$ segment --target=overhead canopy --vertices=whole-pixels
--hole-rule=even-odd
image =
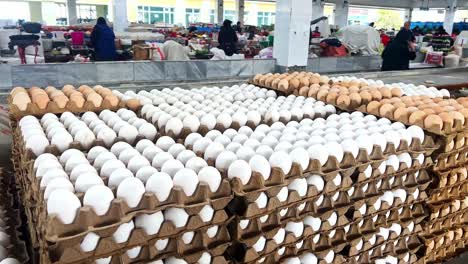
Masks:
[[[348,0],[350,5],[354,5],[374,7],[402,8],[406,9],[411,8],[418,8],[422,7],[427,8],[445,8],[449,5],[447,0],[385,0]],[[468,9],[468,0],[457,0],[457,8]],[[342,1],[332,0],[326,0],[323,2],[334,4]],[[274,0],[262,0],[265,2],[277,2]],[[320,1],[322,0],[315,0]]]

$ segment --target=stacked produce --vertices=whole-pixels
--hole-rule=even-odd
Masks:
[[[4,168],[0,168],[0,248],[0,264],[13,264],[28,263],[29,259],[27,252],[26,245],[22,238],[21,229],[21,225],[20,210],[16,201],[15,184],[11,173]]]
[[[22,87],[15,87],[11,92],[8,100],[10,105],[10,114],[15,120],[27,115],[43,115],[47,113],[62,113],[68,111],[75,112],[98,111],[105,109],[117,109],[125,106],[134,107],[140,103],[134,100],[127,101],[122,99],[120,93],[113,93],[110,89],[97,85],[92,88],[86,85],[82,85],[77,89],[71,85],[65,85],[61,90],[51,86],[42,89],[38,87],[31,87],[29,90]]]
[[[227,181],[223,180],[215,168],[208,166],[199,166],[192,151],[182,151],[172,138],[162,136],[156,140],[156,129],[127,108],[114,112],[106,110],[98,114],[87,112],[80,116],[67,112],[59,116],[47,113],[39,120],[32,116],[26,116],[20,120],[14,134],[14,158],[17,178],[22,190],[21,196],[29,222],[34,245],[39,251],[41,263],[68,263],[83,262],[114,263],[141,262],[157,259],[165,259],[165,263],[177,263],[183,260],[189,263],[224,263],[223,253],[230,242],[227,226],[228,216],[224,209],[232,198],[231,187]],[[53,139],[57,134],[63,134],[74,140],[82,133],[86,133],[85,142],[78,140],[74,142]],[[38,151],[30,149],[40,136],[49,143]],[[103,131],[110,131],[103,139],[94,138]],[[108,135],[115,135],[109,142]],[[55,133],[50,132],[55,128],[59,128]],[[51,138],[50,143],[46,132]]]
[[[394,97],[400,97],[404,95],[425,95],[431,97],[449,97],[450,95],[446,89],[440,91],[433,87],[417,86],[400,83],[386,84],[379,80],[377,81],[344,76],[334,77],[321,76],[318,74],[304,72],[296,73],[256,75],[252,81],[255,84],[273,89],[289,94],[294,94],[313,98],[336,106],[347,111],[354,111],[358,106],[365,105],[372,101],[379,101],[383,99],[390,99]]]

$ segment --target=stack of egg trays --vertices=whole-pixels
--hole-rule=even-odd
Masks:
[[[1,244],[7,251],[3,257],[15,258],[17,260],[21,263],[29,263],[30,260],[27,249],[27,243],[23,238],[25,237],[23,233],[23,224],[21,218],[21,211],[17,196],[16,187],[13,174],[12,172],[5,168],[0,168],[0,205],[2,208],[0,214],[2,230],[8,235],[8,244]]]
[[[230,185],[225,179],[221,182],[220,189],[215,193],[211,193],[207,185],[201,184],[193,196],[187,197],[181,189],[174,188],[167,201],[160,203],[154,195],[148,193],[144,195],[138,207],[130,209],[122,200],[117,199],[113,201],[108,213],[98,218],[90,208],[82,207],[73,224],[65,225],[55,216],[47,216],[46,210],[41,189],[33,167],[35,157],[31,150],[25,149],[20,135],[17,129],[14,137],[13,156],[18,180],[22,190],[22,198],[28,219],[31,235],[35,247],[47,248],[47,252],[42,252],[42,259],[54,263],[72,263],[80,260],[100,257],[109,255],[116,251],[121,251],[125,248],[142,246],[140,257],[131,261],[141,261],[164,257],[176,253],[180,256],[184,256],[188,262],[195,263],[206,248],[210,249],[210,253],[221,255],[229,244],[230,239],[226,225],[229,220],[223,209],[232,197]],[[174,207],[184,208],[191,215],[196,215],[209,202],[216,211],[212,221],[208,227],[197,215],[190,218],[186,227],[182,228],[177,228],[168,222],[163,224],[159,233],[151,237],[147,236],[143,230],[135,229],[126,244],[116,244],[111,237],[106,241],[102,239],[102,249],[89,253],[85,253],[80,250],[80,244],[86,234],[90,232],[101,233],[103,238],[113,234],[120,224],[127,222],[140,212],[159,211],[165,208]],[[197,231],[193,238],[196,242],[186,245],[176,239],[183,231]],[[159,250],[154,246],[156,239],[160,239],[174,238],[174,246]],[[216,237],[207,236],[207,228],[215,225],[219,227]],[[58,149],[52,145],[46,152],[59,155]],[[83,194],[78,194],[79,198],[83,198]],[[145,251],[145,246],[149,249]]]
[[[430,175],[434,178],[433,183],[430,185],[429,198],[426,205],[430,215],[423,227],[424,231],[423,236],[425,248],[421,254],[425,254],[425,260],[430,263],[441,261],[455,256],[466,249],[466,238],[462,236],[453,235],[453,233],[459,234],[468,227],[468,215],[467,211],[468,195],[468,179],[467,175],[468,161],[467,157],[468,153],[468,134],[466,130],[463,130],[461,124],[456,124],[454,129],[441,131],[436,134],[427,132],[433,137],[436,144],[440,146],[438,150],[433,153],[434,167],[430,171]],[[438,243],[447,239],[442,246],[438,246]]]
[[[389,143],[386,150],[382,151],[376,144],[370,156],[361,148],[357,160],[349,153],[345,153],[342,163],[338,163],[335,157],[330,157],[325,166],[321,168],[317,160],[311,160],[309,167],[304,172],[299,164],[293,163],[293,167],[288,175],[284,175],[280,168],[272,168],[272,174],[267,182],[259,175],[253,173],[250,182],[244,186],[237,178],[231,179],[231,185],[236,196],[228,209],[238,216],[230,225],[231,236],[235,239],[237,244],[252,244],[246,241],[257,239],[270,230],[286,225],[287,219],[302,219],[308,215],[315,215],[325,221],[335,210],[341,217],[349,213],[350,208],[360,208],[365,202],[371,207],[384,191],[400,188],[406,189],[408,193],[419,193],[417,200],[411,198],[406,201],[415,204],[414,211],[409,209],[403,210],[403,206],[399,207],[404,215],[403,219],[409,219],[417,217],[419,221],[426,216],[421,204],[427,197],[424,191],[432,181],[426,171],[433,164],[430,156],[435,149],[430,137],[425,137],[423,145],[418,139],[414,138],[411,147],[403,141],[398,150],[394,148],[393,144]],[[320,194],[314,185],[309,186],[307,193],[303,198],[295,191],[289,191],[287,201],[280,201],[276,196],[283,187],[287,187],[294,179],[307,177],[315,174],[323,176],[325,180],[324,192]],[[393,171],[393,167],[387,166],[384,174],[378,173],[378,168],[386,158],[387,155],[404,153],[411,153],[413,160],[413,166],[409,169],[405,163],[400,163],[400,168],[398,172]],[[255,202],[261,192],[265,193],[269,200],[266,207],[260,209]],[[247,248],[244,261],[253,261],[254,256],[258,260],[267,253],[249,252]],[[363,172],[370,165],[373,170],[372,176],[367,178]],[[339,173],[342,178],[338,187],[333,180]],[[320,206],[315,203],[323,193],[323,199]],[[417,158],[421,154],[425,157],[422,164]],[[389,211],[390,205],[384,205],[384,213]],[[238,256],[240,252],[232,252]],[[353,187],[353,192],[347,192]],[[203,153],[196,154],[203,157]],[[395,213],[391,216],[395,219]],[[367,187],[365,192],[363,186]],[[207,163],[212,164],[213,160]]]

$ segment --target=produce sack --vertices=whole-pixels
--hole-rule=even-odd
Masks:
[[[444,66],[443,61],[444,59],[443,52],[437,52],[431,51],[433,52],[427,52],[426,57],[424,63],[429,64],[437,65],[440,66]]]

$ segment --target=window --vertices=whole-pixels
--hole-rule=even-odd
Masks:
[[[96,5],[77,5],[77,14],[78,22],[89,22],[93,20],[97,19]]]
[[[273,25],[275,22],[275,13],[271,12],[258,12],[257,15],[257,26],[268,25]]]
[[[174,8],[161,7],[145,6],[138,6],[138,21],[144,23],[150,24],[159,23],[173,24],[174,22]]]
[[[212,9],[210,11],[210,20],[209,22],[214,24],[215,23],[215,19],[216,15],[215,16],[215,11],[216,10]]]
[[[67,17],[67,8],[65,4],[63,3],[56,3],[56,24],[59,25],[66,25],[68,20]]]
[[[227,19],[232,21],[235,22],[234,20],[235,20],[236,11],[232,10],[224,10],[224,20],[226,20]]]
[[[186,25],[189,26],[190,24],[200,22],[200,9],[188,8],[186,8]]]

